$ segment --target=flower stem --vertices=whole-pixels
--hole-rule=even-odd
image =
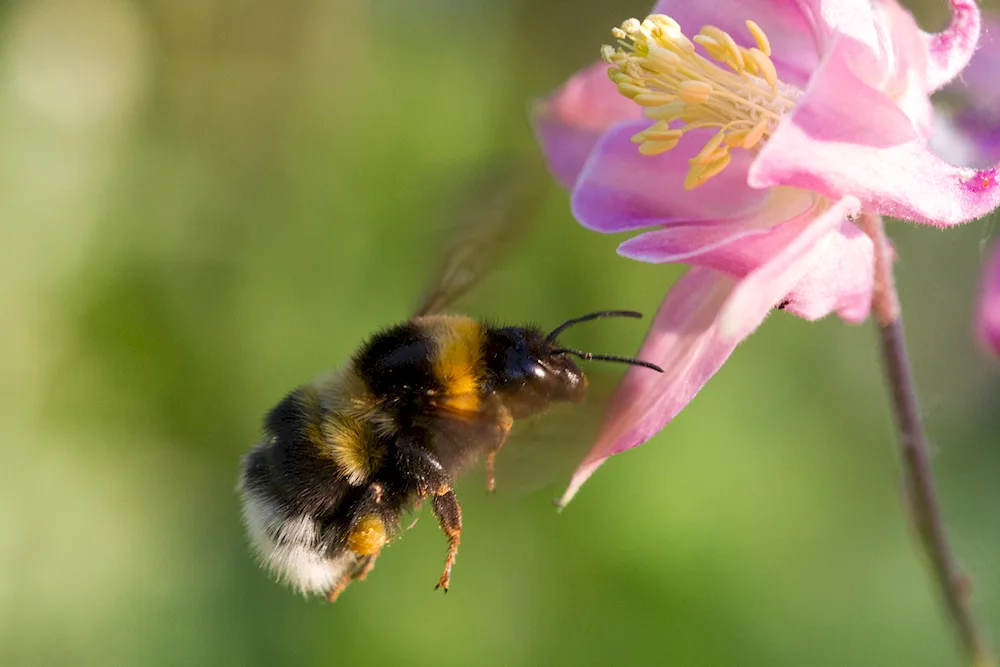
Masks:
[[[976,624],[969,600],[971,589],[970,579],[960,571],[948,541],[934,484],[927,439],[923,427],[908,355],[906,350],[900,307],[892,270],[893,250],[887,239],[881,217],[863,213],[860,223],[875,245],[875,286],[873,294],[873,310],[880,327],[886,376],[891,389],[903,460],[906,490],[911,510],[911,517],[926,553],[932,563],[933,572],[951,620],[974,667],[995,667],[996,663]]]

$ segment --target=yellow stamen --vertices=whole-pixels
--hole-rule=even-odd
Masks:
[[[678,86],[678,97],[685,103],[694,105],[701,104],[707,101],[712,91],[712,85],[704,81],[682,81]]]
[[[704,166],[699,176],[699,185],[721,172],[730,162],[732,158],[730,154],[727,152],[712,163]]]
[[[740,146],[745,149],[752,149],[761,139],[767,127],[767,123],[762,120],[756,126],[746,133]]]
[[[646,130],[633,136],[632,139],[637,143],[644,141],[677,141],[684,133],[680,130],[671,130],[666,122],[658,122]]]
[[[632,100],[641,106],[650,107],[657,107],[662,106],[676,99],[677,97],[663,93],[642,93],[635,96]]]
[[[758,150],[801,97],[802,91],[779,80],[771,55],[771,44],[758,23],[748,20],[746,26],[757,47],[741,47],[731,35],[715,26],[703,26],[693,40],[687,38],[676,21],[665,15],[651,15],[641,22],[633,17],[611,32],[620,46],[603,46],[601,56],[610,65],[609,76],[621,93],[643,107],[648,118],[658,122],[632,137],[642,155],[655,155],[672,149],[687,131],[712,127],[717,131],[690,163],[690,169],[685,179],[685,188],[697,187],[723,170],[731,161],[730,149]],[[696,43],[708,57],[696,52]]]
[[[729,34],[714,26],[705,26],[701,29],[700,33],[713,40],[717,44],[724,55],[728,55],[730,64],[737,71],[743,70],[743,58],[740,49],[736,44],[734,40]]]
[[[653,141],[645,140],[639,147],[639,153],[647,156],[656,155],[670,150],[677,145],[677,141]]]
[[[745,24],[757,43],[759,50],[767,56],[771,56],[771,49],[769,41],[766,35],[757,23],[751,20],[746,20]]]

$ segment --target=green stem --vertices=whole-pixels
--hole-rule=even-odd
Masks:
[[[860,223],[875,245],[875,287],[873,295],[873,311],[879,324],[886,375],[891,390],[902,455],[907,495],[912,510],[911,515],[925,552],[931,563],[934,576],[951,620],[973,667],[995,667],[996,663],[976,624],[969,600],[972,585],[968,577],[961,572],[949,543],[934,484],[928,444],[922,422],[909,359],[906,348],[899,302],[892,270],[893,252],[885,233],[881,217],[863,213]]]

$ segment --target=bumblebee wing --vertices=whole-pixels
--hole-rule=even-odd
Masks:
[[[506,433],[504,412],[500,403],[494,400],[483,401],[474,407],[467,408],[462,406],[464,396],[440,396],[434,403],[433,410],[419,418],[429,436],[428,446],[438,460],[446,469],[454,471],[467,471],[478,459],[492,451],[505,439]]]
[[[415,316],[441,312],[476,284],[510,246],[527,232],[531,221],[549,189],[549,181],[538,158],[520,157],[492,163],[467,182],[453,221],[447,228],[438,254],[439,260]]]
[[[461,479],[470,478],[475,485],[476,468],[480,468],[482,485],[486,486],[486,475],[481,469],[484,456],[495,450],[499,443],[503,443],[497,454],[495,473],[498,495],[512,497],[527,495],[545,489],[551,489],[557,495],[592,445],[600,427],[606,405],[617,379],[614,372],[590,372],[588,394],[580,404],[558,404],[531,418],[516,420],[504,440],[503,417],[498,414],[498,404],[487,401],[473,410],[456,409],[442,398],[432,413],[425,416],[425,430],[429,435],[429,447],[439,462],[449,469],[463,471]],[[451,401],[457,406],[463,401]]]
[[[519,497],[548,490],[554,499],[559,496],[574,471],[590,449],[599,431],[607,404],[619,376],[613,372],[588,372],[589,387],[586,398],[579,404],[557,404],[539,415],[515,422],[507,441],[498,453],[495,473],[498,496]]]

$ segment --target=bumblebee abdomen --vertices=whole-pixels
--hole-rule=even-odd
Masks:
[[[384,464],[389,445],[385,431],[391,431],[391,424],[385,426],[388,419],[352,365],[349,365],[320,382],[298,388],[272,410],[267,419],[266,430],[285,442],[295,442],[308,451],[309,459],[322,469],[321,475],[339,476],[352,486],[362,485]]]
[[[324,529],[315,515],[299,507],[274,484],[272,467],[268,464],[269,448],[275,443],[264,441],[245,457],[239,487],[242,498],[242,512],[244,523],[254,551],[263,566],[302,593],[324,593],[337,584],[345,574],[359,566],[358,556],[347,549],[339,549],[336,545],[338,538]]]

